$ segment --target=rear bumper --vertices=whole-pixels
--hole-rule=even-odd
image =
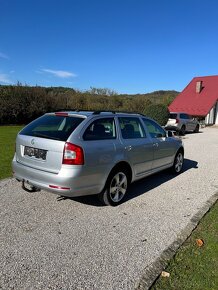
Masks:
[[[67,166],[62,168],[58,174],[47,172],[29,167],[18,162],[14,158],[12,162],[12,166],[15,178],[19,181],[25,181],[29,184],[40,189],[44,190],[64,196],[73,197],[87,195],[97,194],[103,190],[104,184],[104,180],[103,176],[93,175],[95,174],[90,175],[90,172],[85,172],[84,167],[80,166],[73,166],[69,168]]]

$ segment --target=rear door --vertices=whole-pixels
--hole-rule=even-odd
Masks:
[[[116,158],[116,144],[118,143],[116,126],[115,125],[115,117],[99,117],[96,119],[90,121],[81,133],[81,145],[83,148],[85,156],[85,162],[86,172],[88,172],[87,177],[89,181],[89,185],[95,186],[97,184],[102,184],[102,187],[105,183],[105,179],[107,177],[115,162]],[[105,178],[102,178],[103,175]]]
[[[126,157],[132,165],[134,169],[135,175],[138,176],[147,172],[151,170],[153,159],[153,145],[149,137],[147,137],[142,124],[139,118],[135,117],[118,117],[121,133],[121,141],[123,145],[122,148],[124,147]]]
[[[20,163],[29,167],[54,173],[58,173],[61,168],[62,164],[64,146],[66,141],[70,135],[76,128],[85,118],[79,117],[71,117],[67,114],[61,113],[59,114],[47,114],[37,119],[25,127],[18,135],[16,141],[16,160]]]
[[[197,123],[195,119],[194,119],[189,115],[187,115],[188,120],[189,128],[190,131],[194,131],[196,127]]]
[[[184,122],[186,126],[186,130],[188,131],[192,131],[194,130],[196,126],[196,122],[194,121],[193,121],[192,117],[187,114],[183,113],[180,114],[181,119],[183,119],[183,123]]]

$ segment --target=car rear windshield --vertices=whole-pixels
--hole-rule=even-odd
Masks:
[[[170,113],[169,116],[170,119],[176,119],[177,118],[177,114],[175,113]]]
[[[49,139],[59,140],[62,141],[66,141],[71,134],[76,128],[84,119],[85,118],[77,117],[64,116],[52,115],[45,115],[41,117],[32,122],[23,129],[20,133],[20,134],[25,135],[44,138]]]

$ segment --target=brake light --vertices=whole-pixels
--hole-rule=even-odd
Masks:
[[[84,163],[84,155],[83,150],[80,146],[72,144],[73,143],[66,142],[65,145],[63,155],[63,159],[62,164],[75,165],[83,165]]]
[[[68,113],[58,112],[56,112],[55,115],[58,116],[68,116]]]
[[[176,124],[180,123],[179,122],[179,119],[177,117],[176,119]]]

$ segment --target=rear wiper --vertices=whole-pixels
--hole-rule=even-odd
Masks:
[[[61,141],[60,140],[60,139],[56,137],[52,137],[41,133],[34,133],[33,131],[34,136],[37,137],[43,137],[49,139],[53,139]]]

